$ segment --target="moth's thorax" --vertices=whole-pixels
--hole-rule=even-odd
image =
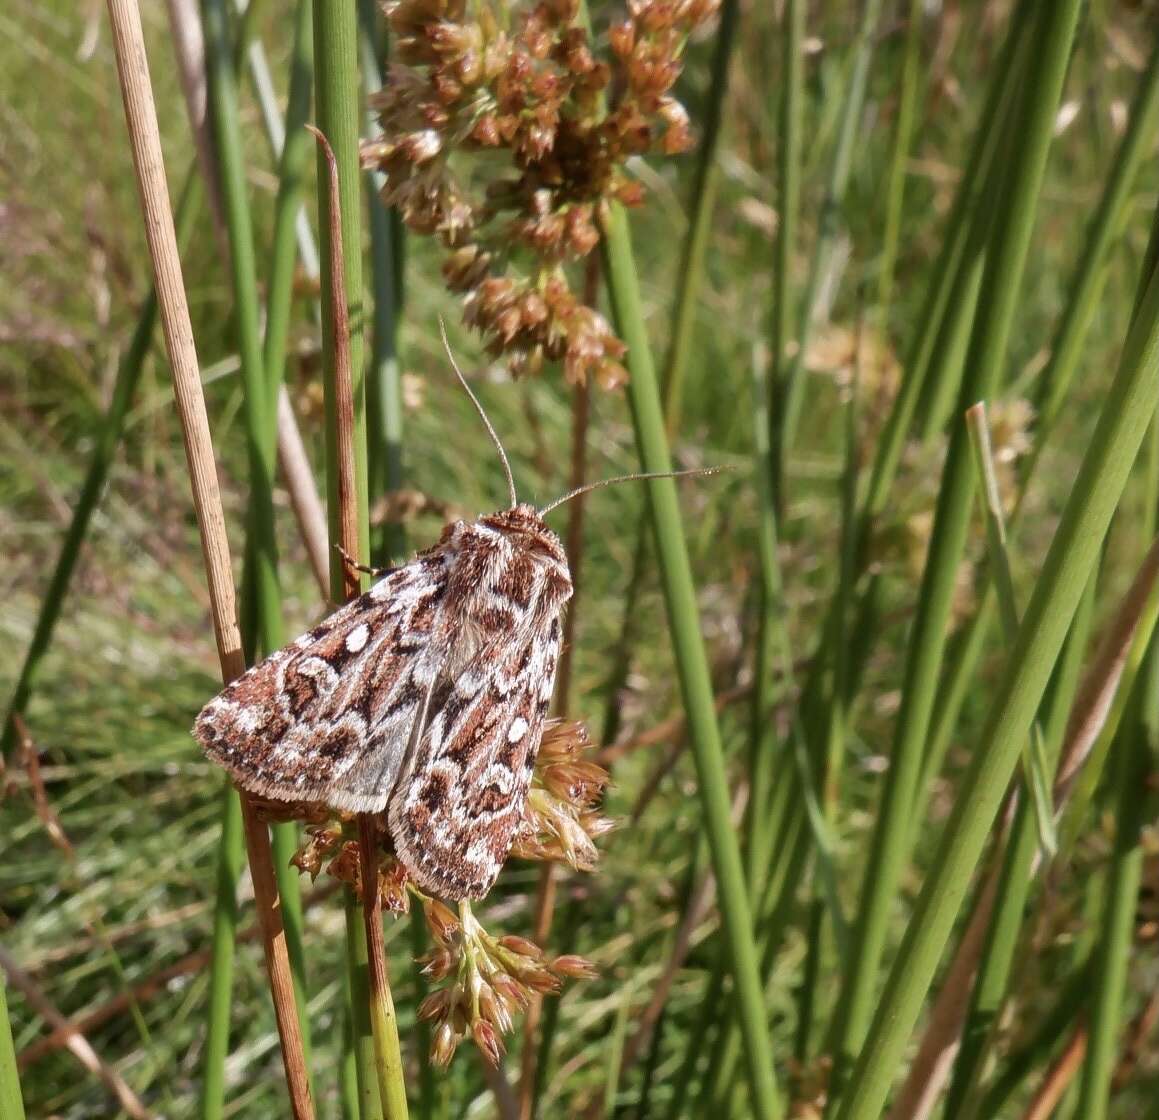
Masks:
[[[542,597],[558,608],[571,597],[572,586],[566,553],[558,536],[548,527],[534,506],[521,504],[466,525],[457,543],[461,552],[475,555],[475,562],[470,565],[480,574],[482,584],[512,589],[516,597]]]

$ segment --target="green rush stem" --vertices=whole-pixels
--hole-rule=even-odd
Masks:
[[[685,372],[696,319],[695,313],[703,277],[705,253],[715,201],[717,177],[715,159],[719,146],[729,67],[740,17],[738,0],[728,0],[723,4],[707,99],[707,115],[692,187],[689,208],[691,215],[682,245],[674,312],[670,329],[671,339],[660,380],[660,395],[668,437],[674,438],[679,428]],[[606,700],[601,741],[610,744],[619,732],[621,697],[631,666],[632,652],[636,639],[637,604],[649,569],[647,531],[642,523],[637,534],[630,576],[625,594],[619,638],[613,653],[605,687]]]
[[[0,1114],[7,1120],[24,1120],[25,1114],[16,1063],[15,1053],[6,996],[6,979],[0,971]]]
[[[327,501],[330,542],[344,542],[343,525],[353,523],[359,559],[368,557],[365,389],[362,349],[365,313],[361,261],[361,177],[358,152],[360,119],[357,12],[354,3],[316,3],[314,11],[314,49],[316,84],[316,125],[331,146],[335,160],[339,199],[332,199],[330,171],[323,144],[318,146],[320,258],[332,264],[321,271],[323,366],[326,424]],[[371,1024],[368,952],[361,909],[350,890],[345,895],[346,938],[352,1019],[350,1039],[356,1065],[360,1120],[382,1120],[392,1098],[382,1099],[378,1084],[375,1041]],[[353,446],[354,510],[342,509],[338,388],[339,345],[347,346],[353,431],[349,435]],[[331,550],[331,594],[336,602],[346,599],[345,570],[338,552]],[[337,202],[344,292],[336,293],[332,274],[337,247],[331,231],[332,210]],[[346,305],[348,339],[339,341],[332,311],[337,297]]]
[[[360,247],[361,183],[358,150],[360,119],[356,13],[353,4],[318,3],[314,11],[314,49],[316,80],[316,123],[333,150],[337,162],[342,244],[347,247],[342,257],[349,321],[349,341],[355,426],[355,475],[359,512],[359,557],[367,556],[365,401],[365,383],[363,363],[363,330],[365,318]],[[334,390],[335,341],[333,320],[328,312],[323,315],[323,348],[327,443],[327,503],[331,540],[337,540],[339,528],[337,442]],[[320,256],[323,261],[330,260],[332,250],[329,217],[330,198],[329,171],[321,149],[318,154]],[[343,564],[336,551],[331,554],[331,592],[337,602],[344,596]],[[329,268],[321,268],[321,301],[324,309],[331,308],[333,296]]]
[[[24,715],[33,692],[41,662],[50,645],[92,517],[103,493],[124,429],[127,413],[136,392],[153,337],[158,315],[156,292],[152,287],[142,305],[128,348],[120,361],[109,405],[96,437],[86,475],[68,528],[62,541],[57,562],[42,600],[39,615],[5,717],[0,750],[0,757],[7,758],[17,738],[14,718]],[[198,177],[194,168],[185,175],[176,217],[178,244],[184,246],[189,239],[197,206]]]
[[[688,731],[698,775],[704,827],[708,836],[747,1057],[754,1115],[761,1120],[775,1120],[783,1114],[774,1076],[771,1047],[758,970],[751,915],[739,850],[730,817],[730,803],[707,659],[699,626],[699,616],[674,479],[651,479],[646,485],[673,647],[688,723]],[[606,283],[619,335],[627,342],[630,377],[627,389],[642,470],[661,473],[671,467],[660,397],[643,317],[627,219],[620,205],[613,204],[606,220],[603,239]]]
[[[687,1106],[698,1063],[704,1052],[704,1045],[710,1028],[719,1021],[720,1002],[726,973],[724,968],[718,966],[713,968],[706,978],[703,1003],[693,1021],[682,1061],[673,1086],[671,1102],[665,1115],[667,1120],[675,1120],[690,1113]]]
[[[278,189],[274,211],[274,226],[267,283],[266,320],[263,352],[266,398],[269,404],[264,449],[276,451],[276,404],[285,374],[287,343],[293,300],[294,268],[298,252],[297,228],[301,209],[303,188],[313,141],[304,127],[309,118],[313,79],[312,0],[298,0],[295,9],[289,85],[285,118],[284,139],[278,157]]]
[[[855,359],[855,373],[845,406],[845,460],[841,489],[841,539],[838,587],[835,596],[837,638],[833,645],[833,662],[829,704],[830,712],[826,738],[820,797],[825,829],[830,836],[837,824],[845,747],[849,666],[848,645],[848,621],[855,590],[856,568],[856,500],[858,476],[858,393],[860,378],[861,331],[859,327]],[[831,894],[839,961],[843,970],[847,955],[847,935],[837,901],[836,874],[830,857],[819,846],[820,884],[815,877],[809,919],[808,953],[800,998],[795,1056],[802,1063],[807,1057],[818,996],[817,988],[825,946],[826,888]]]
[[[754,472],[759,502],[758,551],[760,564],[752,700],[750,712],[749,747],[750,792],[745,816],[747,885],[750,897],[755,897],[766,879],[770,849],[768,837],[777,824],[776,814],[770,813],[776,761],[785,754],[777,751],[770,712],[773,693],[774,640],[779,630],[783,633],[786,608],[777,553],[777,527],[771,487],[771,461],[768,437],[768,406],[766,396],[766,376],[754,354],[752,394],[754,421]]]
[[[1111,786],[1115,800],[1115,838],[1108,870],[1108,880],[1090,990],[1088,1042],[1082,1073],[1077,1114],[1087,1120],[1106,1120],[1124,1007],[1128,971],[1135,940],[1135,928],[1143,861],[1142,830],[1147,818],[1148,779],[1152,771],[1155,744],[1154,699],[1159,646],[1153,639],[1144,667],[1137,677],[1128,710],[1115,739]]]
[[[921,57],[921,35],[924,5],[922,0],[909,0],[906,22],[906,34],[894,140],[886,183],[886,201],[883,240],[877,287],[877,315],[883,329],[888,329],[905,192],[906,166],[909,156],[917,103]]]
[[[1052,359],[1042,376],[1036,404],[1037,420],[1034,446],[1019,470],[1019,492],[1011,522],[1013,527],[1047,441],[1072,382],[1102,286],[1107,253],[1114,242],[1113,232],[1121,227],[1130,188],[1135,181],[1145,145],[1142,138],[1153,133],[1159,90],[1159,50],[1155,52],[1141,83],[1124,140],[1087,232],[1085,245],[1051,349]],[[913,816],[916,825],[925,818],[925,804],[933,778],[939,771],[994,615],[995,600],[989,588],[968,626],[954,639],[954,651],[936,706],[936,714],[923,761]]]
[[[786,459],[794,442],[803,400],[803,369],[818,302],[836,238],[842,224],[840,216],[862,114],[875,34],[882,8],[882,0],[863,0],[861,20],[853,53],[852,69],[842,105],[838,136],[818,224],[819,229],[804,295],[799,308],[796,353],[778,382],[770,441],[774,469],[773,492],[779,509],[783,508]]]
[[[716,158],[722,131],[723,110],[727,97],[729,68],[740,20],[739,0],[722,0],[710,82],[692,186],[689,226],[683,241],[674,313],[670,329],[670,341],[661,376],[661,394],[665,404],[665,417],[669,439],[674,438],[680,427],[685,376],[704,271],[704,259],[715,201],[717,180]]]
[[[988,546],[989,569],[997,598],[1004,639],[1008,647],[1013,645],[1017,635],[1019,619],[1004,516],[984,403],[980,402],[966,410],[966,419],[977,475]],[[1034,808],[1040,843],[1046,857],[1052,857],[1058,851],[1053,819],[1052,770],[1047,765],[1045,744],[1041,726],[1034,722],[1022,759],[1023,783]]]
[[[307,259],[297,233],[305,217],[301,199],[311,139],[304,127],[310,111],[313,74],[311,26],[312,0],[299,0],[295,11],[289,85],[281,149],[278,155],[278,190],[275,202],[273,238],[267,284],[266,321],[262,352],[266,413],[262,453],[273,471],[277,455],[278,403],[285,377],[286,349],[292,305],[295,258],[300,253]],[[272,842],[288,950],[293,969],[296,998],[307,1060],[310,1049],[309,1021],[305,1012],[307,999],[305,958],[300,879],[291,862],[298,845],[299,829],[289,821],[272,825]],[[274,610],[274,604],[262,604],[260,611]],[[284,640],[284,633],[278,635],[279,646]]]
[[[1124,225],[1130,193],[1136,181],[1143,158],[1153,144],[1159,107],[1159,49],[1157,45],[1139,82],[1127,128],[1098,203],[1089,224],[1080,261],[1069,288],[1067,303],[1050,346],[1050,361],[1037,383],[1034,405],[1040,434],[1051,431],[1068,393],[1090,326],[1099,305],[1108,270],[1105,262]],[[1045,441],[1040,435],[1022,469],[1025,478],[1033,472]]]
[[[754,452],[761,508],[759,544],[761,569],[754,661],[754,687],[749,729],[750,794],[746,815],[746,854],[750,894],[761,880],[762,862],[757,854],[769,850],[765,839],[777,825],[767,816],[775,750],[767,713],[770,709],[773,650],[772,612],[785,609],[776,561],[777,540],[775,470],[772,453],[776,422],[771,408],[786,362],[786,352],[792,328],[792,259],[799,206],[800,182],[800,141],[803,92],[802,61],[805,9],[804,0],[786,0],[781,31],[783,84],[778,119],[779,136],[778,195],[780,219],[776,243],[770,367],[764,377],[756,361],[752,371],[761,382],[753,386],[754,416]]]
[[[428,1020],[416,1020],[413,1030],[415,1054],[419,1068],[419,1100],[417,1115],[422,1120],[433,1120],[435,1114],[436,1088],[435,1070],[429,1059],[431,1028]],[[422,908],[415,905],[407,919],[410,938],[410,957],[416,962],[428,951],[430,944]],[[414,970],[414,1007],[418,1007],[426,993],[425,980],[417,966]]]
[[[365,176],[370,237],[372,308],[371,354],[367,378],[368,467],[368,501],[372,508],[382,495],[399,489],[403,482],[403,412],[398,337],[404,299],[404,229],[395,208],[387,208],[382,200],[380,176],[370,171]],[[371,0],[358,0],[363,83],[368,97],[380,90],[383,78],[382,52],[385,48],[378,31],[377,5]],[[406,553],[406,532],[400,523],[387,522],[376,532],[371,555],[375,563],[398,563]],[[372,115],[368,113],[367,134],[374,137],[380,130]],[[434,1107],[432,1098],[425,1107]]]
[[[362,908],[368,951],[370,1002],[369,1006],[380,1095],[385,1116],[392,1120],[405,1120],[408,1112],[405,1080],[402,1065],[396,1014],[388,975],[382,919],[377,858],[377,832],[374,815],[360,813],[358,820],[363,901]]]
[[[908,646],[902,698],[869,859],[863,879],[850,968],[845,977],[830,1037],[835,1061],[837,1098],[858,1109],[857,1096],[841,1097],[842,1075],[860,1049],[872,1014],[889,919],[908,854],[912,807],[941,667],[957,569],[963,551],[971,514],[973,481],[968,437],[961,424],[952,427],[929,550]],[[1079,0],[1063,0],[1040,13],[1039,46],[1019,123],[1023,142],[1009,169],[1006,208],[997,217],[982,296],[974,326],[960,398],[962,409],[990,395],[999,378],[1022,279],[1037,201],[1077,19]]]
[[[877,444],[869,484],[862,505],[856,552],[858,575],[867,562],[873,524],[886,507],[900,461],[902,448],[924,386],[929,377],[941,375],[945,346],[938,347],[946,317],[969,324],[973,303],[957,294],[980,282],[968,276],[976,254],[966,252],[970,243],[979,241],[986,224],[985,204],[991,171],[1009,114],[1007,110],[1028,52],[1026,31],[1030,4],[1024,3],[1017,8],[995,71],[1001,77],[991,84],[967,166],[948,219],[939,257],[919,320],[920,327],[904,364],[906,375]],[[818,751],[829,719],[824,683],[833,660],[836,634],[834,601],[800,698],[806,740]],[[853,695],[870,649],[869,637],[877,630],[872,620],[880,608],[881,581],[872,575],[859,597],[850,630],[854,641],[848,657],[848,689]],[[791,881],[803,873],[809,845],[798,820],[792,830],[798,841],[785,851],[792,865],[785,870]],[[774,353],[779,353],[777,339],[787,339],[789,317],[786,297],[778,296]],[[783,273],[787,287],[789,245],[782,244],[776,280]],[[765,975],[770,973],[778,938],[774,938],[765,945]],[[789,815],[804,814],[800,798],[793,795],[784,801]],[[980,629],[972,650],[980,650],[983,633]],[[968,677],[962,675],[959,693],[964,696]],[[789,0],[786,11],[792,15],[795,0]],[[782,220],[783,239],[790,228]],[[952,724],[947,721],[945,743]],[[950,337],[962,328],[952,327]]]
[[[1144,854],[1141,832],[1153,809],[1153,796],[1148,789],[1159,743],[1159,638],[1153,630],[1115,738],[1112,789],[1116,797],[1115,838],[1110,860],[1099,941],[1094,954],[1094,970],[1087,1049],[1080,1082],[1078,1114],[1096,1120],[1106,1120],[1124,1007],[1127,975],[1135,940],[1135,925]],[[1152,420],[1142,533],[1145,539],[1154,537],[1159,511],[1159,418]]]
[[[245,168],[239,122],[239,113],[224,0],[205,0],[204,9],[208,76],[214,135],[229,241],[241,371],[244,388],[244,407],[250,463],[250,524],[254,537],[253,562],[262,649],[269,653],[283,645],[272,495],[274,467],[272,409],[268,403],[260,339],[257,282],[252,223],[246,195]]]
[[[1139,308],[1124,346],[1122,359],[1035,587],[972,762],[959,787],[954,806],[887,981],[837,1115],[842,1120],[872,1120],[879,1112],[949,937],[964,894],[988,838],[1019,753],[1086,584],[1094,570],[1102,544],[1159,399],[1159,274],[1152,270],[1141,279]],[[1051,29],[1044,57],[1068,56],[1078,3],[1050,7],[1043,12]]]
[[[786,0],[781,29],[781,63],[783,88],[778,109],[779,154],[777,172],[777,196],[779,215],[773,272],[772,357],[766,394],[767,405],[769,485],[775,509],[779,505],[783,479],[783,465],[775,457],[781,448],[784,434],[782,418],[773,406],[779,399],[782,387],[791,375],[793,360],[789,354],[796,302],[793,295],[792,268],[800,209],[801,177],[801,138],[804,95],[803,84],[803,55],[806,8],[806,0]]]

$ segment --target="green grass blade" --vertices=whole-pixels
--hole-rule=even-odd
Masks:
[[[910,0],[906,18],[906,31],[896,125],[885,189],[886,195],[885,218],[877,286],[877,319],[887,329],[895,279],[895,269],[901,226],[905,193],[906,165],[909,158],[918,94],[924,7],[922,0]]]
[[[1005,523],[984,403],[980,403],[967,410],[966,418],[976,470],[987,538],[991,571],[1006,643],[1012,647],[1017,635],[1019,620],[1009,556]],[[1053,857],[1057,850],[1051,777],[1042,730],[1037,721],[1032,725],[1022,762],[1024,784],[1031,795],[1040,843],[1045,856]]]
[[[974,759],[960,787],[953,810],[881,999],[838,1114],[841,1120],[869,1120],[877,1116],[948,939],[966,886],[981,854],[1019,752],[1106,533],[1159,398],[1159,275],[1153,272],[1142,280],[1145,294],[1126,344],[1123,357],[1040,575]]]
[[[698,777],[704,824],[709,840],[748,1063],[754,1115],[766,1120],[783,1115],[773,1071],[772,1055],[759,977],[750,910],[739,849],[730,818],[730,802],[710,680],[674,479],[656,479],[646,483],[671,635]],[[621,207],[613,204],[603,233],[607,284],[618,332],[628,345],[630,377],[628,393],[642,469],[653,473],[671,469],[659,393],[642,313],[627,219]]]
[[[8,1120],[24,1120],[25,1116],[6,998],[6,979],[0,973],[0,1114]]]
[[[874,1005],[878,972],[886,941],[889,915],[908,854],[912,807],[945,648],[945,638],[957,569],[967,534],[972,501],[972,474],[967,436],[961,424],[953,426],[916,613],[908,645],[903,694],[868,865],[865,872],[853,940],[854,957],[844,982],[832,1035],[838,1075],[859,1051]],[[979,311],[973,333],[962,396],[962,408],[989,395],[1000,373],[1019,291],[1055,114],[1070,54],[1079,5],[1076,0],[1069,0],[1042,11],[1034,69],[1018,124],[1022,143],[1009,173],[1007,207],[998,218]]]
[[[337,165],[345,287],[350,329],[349,341],[354,409],[355,488],[358,506],[359,555],[365,558],[369,554],[363,337],[365,318],[361,253],[361,177],[358,152],[360,120],[357,11],[354,4],[316,3],[314,11],[314,49],[316,84],[316,124],[332,148]],[[352,1018],[350,1041],[354,1053],[361,1120],[381,1120],[384,1114],[377,1081],[374,1040],[369,1011],[368,956],[361,908],[348,890],[345,908],[347,952]],[[331,542],[340,539],[339,475],[335,392],[336,366],[335,324],[328,310],[334,305],[329,267],[322,269],[323,380],[326,417],[327,507]],[[324,262],[332,259],[330,224],[330,176],[321,145],[318,152],[320,256]],[[344,597],[344,572],[339,554],[331,550],[331,593],[336,602]]]

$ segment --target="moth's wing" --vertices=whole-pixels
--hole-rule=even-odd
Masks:
[[[532,632],[519,635],[518,640],[484,644],[459,674],[442,673],[433,688],[428,719],[417,749],[410,754],[389,805],[388,820],[397,855],[420,888],[447,899],[480,898],[487,894],[506,858],[519,827],[553,689],[560,637],[558,614]]]
[[[340,608],[300,639],[267,657],[225,688],[199,715],[193,731],[209,758],[223,766],[243,789],[274,799],[323,802],[335,808],[355,812],[383,811],[415,735],[419,734],[445,644],[438,635],[446,622],[441,605],[446,590],[445,559],[434,551],[390,573],[365,594]]]

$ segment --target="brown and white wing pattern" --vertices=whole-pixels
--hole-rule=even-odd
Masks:
[[[342,811],[373,812],[384,810],[402,765],[414,725],[445,656],[447,571],[454,563],[454,535],[463,525],[449,526],[440,544],[384,577],[369,591],[334,612],[305,635],[261,661],[229,685],[198,715],[193,732],[209,758],[223,766],[242,788],[259,795],[282,800],[319,801]]]
[[[276,799],[319,802],[346,812],[388,812],[388,826],[399,858],[421,888],[449,898],[482,897],[491,887],[519,825],[553,687],[560,642],[560,614],[573,589],[563,547],[533,507],[521,505],[476,521],[450,524],[436,545],[227,686],[198,716],[193,732],[207,754],[249,792]]]
[[[526,533],[512,532],[506,523],[498,525],[497,549],[489,564],[479,566],[472,617],[461,621],[462,631],[473,631],[475,655],[456,672],[442,674],[433,687],[425,729],[400,778],[388,809],[388,824],[398,857],[421,888],[446,899],[481,898],[489,891],[508,853],[520,823],[552,693],[560,645],[562,607],[572,591],[562,545],[528,506],[480,522],[486,532],[489,520],[535,516]]]

